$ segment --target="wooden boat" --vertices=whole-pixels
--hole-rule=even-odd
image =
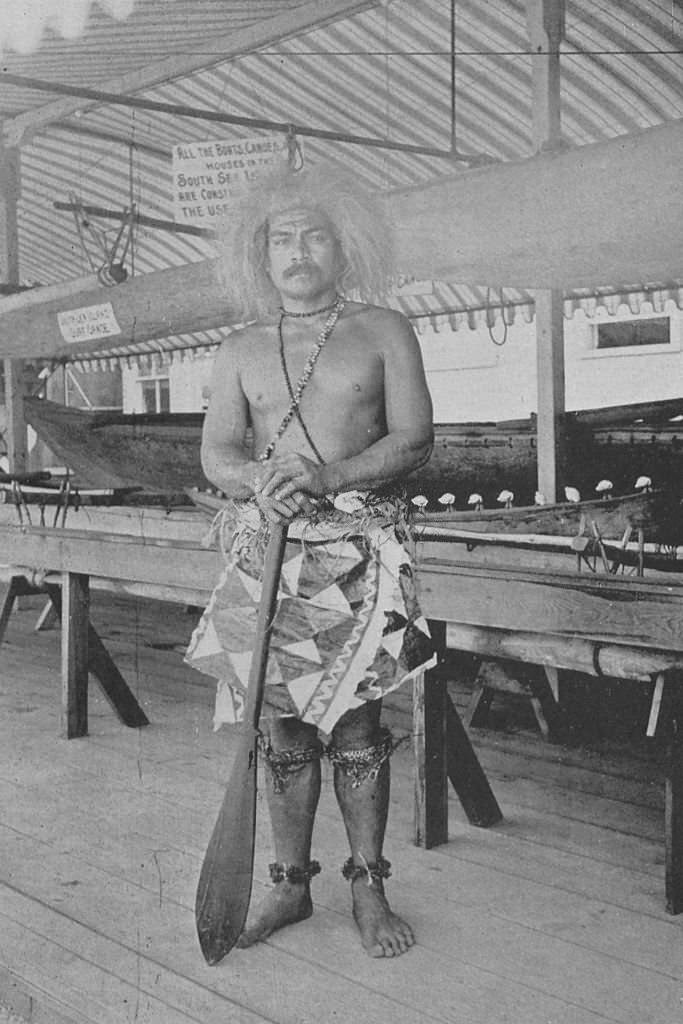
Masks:
[[[640,531],[644,540],[661,545],[683,544],[683,509],[677,496],[659,492],[647,492],[600,500],[560,503],[551,505],[477,511],[413,512],[411,521],[418,534],[447,537],[479,543],[485,538],[508,538],[511,545],[521,538],[530,536],[574,539],[582,535],[591,540],[621,541],[629,530],[636,540]],[[193,489],[187,493],[197,508],[209,516],[216,515],[224,502],[215,492]]]
[[[135,414],[84,411],[29,397],[24,401],[26,419],[59,460],[72,469],[82,487],[138,487],[148,492],[180,492],[193,487],[209,486],[202,472],[199,455],[203,413]],[[683,424],[670,421],[683,413],[683,399],[569,413],[563,418],[564,459],[559,468],[559,484],[577,487],[584,498],[592,495],[598,481],[606,476],[613,482],[615,494],[632,491],[637,476],[649,475],[657,488],[683,476]],[[479,423],[436,424],[434,452],[428,464],[405,480],[411,494],[423,493],[433,506],[444,491],[455,492],[458,506],[464,507],[471,492],[481,493],[486,507],[493,507],[502,487],[514,491],[516,505],[531,505],[534,499],[537,472],[535,416],[525,420]]]
[[[683,510],[679,496],[671,492],[650,491],[603,499],[474,511],[418,512],[414,521],[441,527],[449,527],[479,534],[532,534],[571,537],[584,533],[610,539],[621,539],[629,529],[636,532],[640,529],[649,540],[660,543],[683,543]]]
[[[187,487],[209,485],[201,469],[199,454],[203,413],[156,415],[128,415],[116,412],[88,411],[64,406],[38,398],[24,398],[25,418],[58,459],[69,467],[81,487],[122,489],[131,488],[149,493],[169,493],[183,495]]]

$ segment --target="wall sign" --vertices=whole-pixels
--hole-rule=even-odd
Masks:
[[[228,214],[231,204],[260,173],[287,157],[287,143],[284,136],[262,136],[235,141],[217,140],[174,144],[172,152],[173,205],[175,222],[208,227]]]
[[[117,335],[122,332],[116,319],[111,302],[100,304],[57,313],[58,326],[63,339],[68,343],[73,343],[99,339]]]

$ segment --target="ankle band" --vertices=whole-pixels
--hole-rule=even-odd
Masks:
[[[348,750],[343,750],[332,744],[328,748],[327,752],[330,762],[344,774],[350,777],[352,788],[357,788],[366,781],[375,782],[381,768],[393,752],[394,747],[391,734],[388,729],[382,729],[380,733],[381,737],[377,744],[363,748]]]
[[[273,793],[284,793],[291,774],[301,770],[307,765],[321,758],[323,748],[319,740],[314,746],[303,748],[296,748],[274,751],[271,745],[262,739],[260,744],[267,765],[271,773]]]
[[[389,861],[382,857],[378,857],[376,862],[368,862],[361,856],[363,863],[359,864],[354,863],[353,857],[349,858],[342,867],[342,873],[344,878],[351,882],[361,878],[367,878],[367,884],[371,885],[391,876],[391,865]]]
[[[319,862],[315,860],[311,860],[307,867],[302,868],[292,865],[275,862],[269,865],[269,871],[271,879],[276,885],[286,880],[293,884],[301,884],[308,883],[316,875],[320,873],[321,869]]]

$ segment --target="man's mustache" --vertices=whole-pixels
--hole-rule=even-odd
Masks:
[[[302,261],[286,269],[283,273],[283,277],[286,279],[295,275],[303,270],[308,271],[315,269],[314,264],[308,261]]]

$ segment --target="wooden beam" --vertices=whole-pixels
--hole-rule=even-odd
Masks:
[[[29,291],[0,300],[0,354],[30,354],[35,357],[69,356],[138,341],[146,341],[188,332],[207,330],[229,324],[234,321],[220,288],[214,261],[207,260],[136,277],[113,287],[102,287],[94,275],[72,282]],[[120,329],[119,333],[97,341],[67,345],[59,327],[57,313],[111,303],[114,317]]]
[[[102,90],[121,95],[143,90],[214,66],[288,38],[302,34],[313,28],[321,27],[378,5],[379,0],[310,0],[296,8],[262,19],[255,23],[207,41],[207,47],[193,46],[191,53],[174,55],[136,71],[101,83]],[[2,128],[7,146],[18,146],[29,139],[39,130],[54,122],[97,105],[97,100],[70,98],[55,101],[6,121]]]
[[[428,184],[390,193],[385,201],[395,229],[399,269],[419,277],[504,287],[568,289],[612,285],[619,287],[672,280],[681,276],[680,237],[683,232],[683,118],[644,131],[565,151],[544,153],[519,161],[473,169]]]
[[[394,191],[383,198],[388,215],[395,227],[399,268],[418,277],[524,288],[620,287],[673,280],[682,276],[678,238],[683,234],[683,119],[647,131],[561,153],[545,153],[520,161],[470,170],[419,188]],[[228,325],[235,320],[221,293],[213,261],[204,261],[140,276],[111,288],[99,288],[95,276],[0,299],[0,355],[56,356]],[[121,330],[119,336],[68,348],[58,328],[56,312],[110,301]]]

